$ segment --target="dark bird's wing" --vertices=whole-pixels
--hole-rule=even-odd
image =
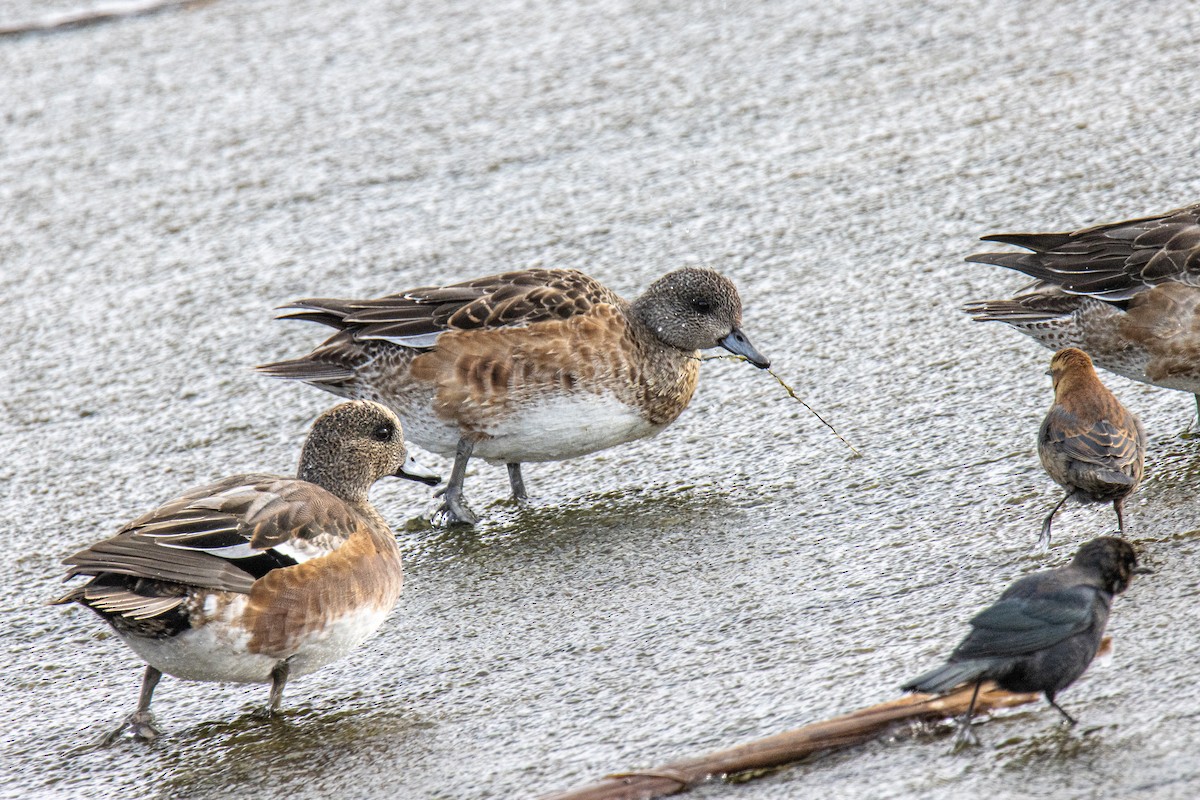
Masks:
[[[1032,251],[1025,253],[980,253],[968,257],[967,261],[993,264],[1009,268],[1058,286],[1070,294],[1087,295],[1113,303],[1124,303],[1147,287],[1169,280],[1200,287],[1200,204],[1162,214],[1100,225],[1068,233],[1000,234],[985,236],[983,240],[1011,244]]]
[[[319,487],[299,480],[260,475],[241,475],[195,489],[129,523],[114,536],[75,553],[63,562],[69,566],[67,576],[129,576],[149,585],[145,595],[132,588],[138,581],[117,582],[125,588],[115,598],[112,580],[102,581],[109,611],[136,611],[137,597],[161,606],[163,588],[154,584],[171,584],[248,594],[255,581],[268,572],[332,552],[362,523],[339,499]],[[86,599],[87,585],[59,599],[59,603]]]
[[[1099,592],[1091,586],[1077,586],[1035,596],[1006,596],[971,619],[973,630],[951,655],[951,661],[1020,656],[1047,648],[1087,629],[1093,624]]]
[[[281,317],[314,321],[350,332],[356,341],[388,341],[417,349],[432,347],[438,335],[449,330],[466,330],[528,325],[542,320],[561,319],[584,313],[599,303],[620,304],[620,297],[592,278],[575,270],[533,269],[500,274],[449,286],[420,288],[393,295],[368,300],[303,299],[286,306]]]

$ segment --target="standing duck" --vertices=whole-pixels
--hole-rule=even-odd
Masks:
[[[436,484],[438,478],[408,460],[400,423],[391,411],[376,403],[358,401],[338,405],[317,418],[303,447],[296,478],[259,474],[236,475],[189,491],[124,526],[117,534],[68,557],[68,579],[80,575],[92,578],[52,603],[78,603],[99,614],[146,664],[137,710],[105,739],[112,741],[128,727],[136,737],[150,739],[159,733],[150,709],[153,692],[163,673],[187,680],[271,684],[268,714],[278,710],[286,682],[341,658],[376,631],[397,602],[402,588],[401,554],[391,529],[368,500],[368,492],[378,479],[392,475]]]
[[[506,464],[514,499],[527,498],[520,464],[568,459],[659,433],[685,410],[697,385],[700,349],[722,347],[763,369],[770,365],[741,330],[742,303],[732,281],[712,270],[685,267],[661,277],[630,303],[591,277],[574,270],[534,269],[506,273],[448,286],[420,288],[369,300],[307,299],[288,305],[282,317],[320,322],[339,331],[306,356],[258,367],[266,375],[302,381],[344,397],[371,399],[388,405],[401,419],[412,443],[455,459],[437,520],[472,525],[478,518],[466,505],[462,484],[470,457]]]

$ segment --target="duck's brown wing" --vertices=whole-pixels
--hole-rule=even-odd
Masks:
[[[299,300],[285,307],[280,317],[315,321],[349,332],[356,341],[387,341],[417,349],[432,347],[437,336],[446,331],[525,326],[544,320],[564,319],[587,312],[598,304],[621,304],[619,296],[586,274],[575,270],[531,269],[500,274],[443,287],[425,287],[374,299],[352,300],[318,298]]]
[[[338,548],[363,521],[339,499],[318,486],[303,481],[264,475],[241,475],[196,488],[129,523],[114,536],[83,549],[63,561],[69,566],[67,577],[119,575],[188,587],[247,593],[256,580],[271,571],[329,553]],[[61,602],[81,599],[68,594]]]
[[[1029,253],[981,253],[968,256],[967,261],[1002,266],[1061,287],[1066,292],[1122,304],[1151,285],[1170,281],[1200,287],[1200,204],[1161,214],[1100,225],[1071,232],[995,234],[983,237],[983,241],[999,242],[1025,248]]]

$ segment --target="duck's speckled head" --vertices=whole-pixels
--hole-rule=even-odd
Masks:
[[[321,486],[343,499],[364,502],[371,486],[381,478],[389,476],[401,477],[432,484],[438,483],[438,477],[409,459],[404,441],[401,423],[394,413],[383,405],[369,401],[352,401],[335,406],[324,413],[314,422],[302,451],[298,473],[299,478]]]
[[[721,347],[744,357],[757,367],[767,368],[770,361],[757,351],[741,329],[742,304],[736,288],[728,278],[712,270],[697,268],[684,268],[667,274],[653,283],[630,305],[634,316],[665,344],[685,351]]]

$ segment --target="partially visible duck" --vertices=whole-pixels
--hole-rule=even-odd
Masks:
[[[1098,366],[1134,380],[1193,393],[1200,411],[1200,208],[1199,204],[1161,214],[1096,226],[1072,232],[1032,234],[996,234],[982,239],[1023,247],[1032,252],[984,253],[969,256],[967,261],[999,265],[1032,276],[1037,281],[1011,299],[974,302],[964,307],[976,320],[1004,322],[1053,350],[1074,346],[1087,352]]]

